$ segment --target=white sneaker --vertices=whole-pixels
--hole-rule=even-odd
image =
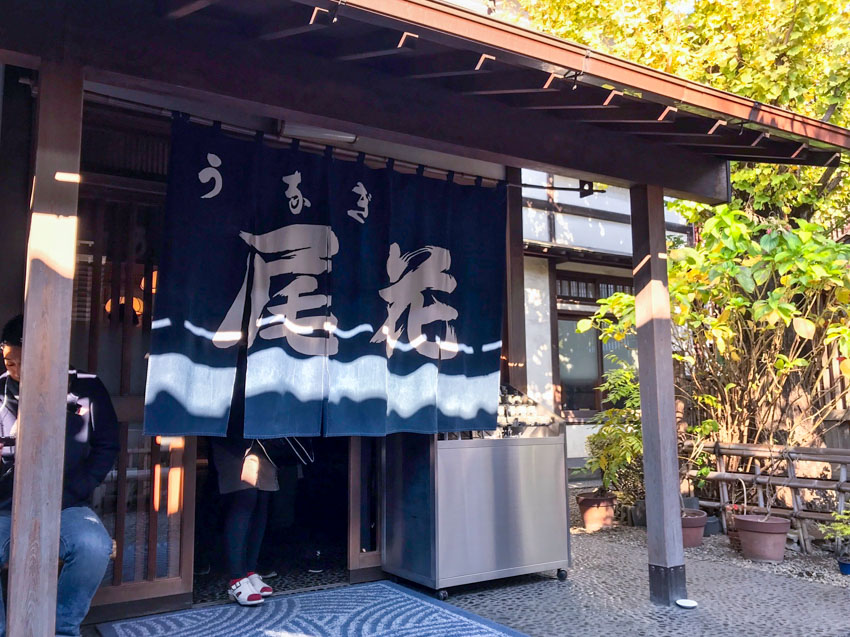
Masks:
[[[272,595],[274,591],[270,586],[265,583],[260,575],[252,572],[248,576],[249,581],[256,591],[263,597],[268,597]]]
[[[263,603],[263,597],[254,587],[251,581],[247,576],[231,584],[228,590],[228,597],[232,600],[243,606],[255,606]]]

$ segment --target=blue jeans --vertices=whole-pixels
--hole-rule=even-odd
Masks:
[[[88,612],[92,599],[104,576],[112,550],[112,540],[97,515],[89,507],[72,507],[61,511],[59,558],[64,562],[58,581],[57,592],[56,635],[79,636],[81,623]],[[11,514],[3,510],[0,514],[0,564],[7,564],[9,559],[11,526]],[[5,637],[5,608],[0,602],[0,637]]]

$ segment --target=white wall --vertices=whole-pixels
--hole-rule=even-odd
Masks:
[[[526,319],[526,347],[528,394],[530,398],[549,409],[554,411],[554,393],[552,367],[552,340],[550,318],[550,301],[549,268],[547,259],[539,258],[525,257],[524,264],[525,315]]]
[[[550,301],[549,268],[547,259],[530,257],[524,257],[525,285],[526,346],[527,366],[528,394],[530,398],[549,409],[555,412],[554,397],[552,353],[552,337],[550,319]],[[582,458],[587,456],[585,442],[587,437],[596,427],[584,424],[567,424],[568,454],[570,458]]]
[[[586,458],[588,454],[586,443],[588,436],[594,432],[598,427],[598,425],[582,424],[568,424],[566,428],[567,436],[567,452],[569,458]]]
[[[574,207],[568,212],[555,213],[555,241],[557,245],[583,249],[623,256],[632,255],[631,228],[627,218],[623,221],[604,220],[583,216],[580,209],[596,210],[630,216],[630,194],[628,189],[596,184],[604,192],[581,199],[578,192],[557,190],[549,192],[545,189],[547,177],[546,173],[529,170],[522,170],[522,182],[531,186],[523,189],[523,197],[531,198],[545,201],[551,193],[556,204],[564,204]],[[523,211],[523,231],[525,240],[549,242],[549,216],[547,212],[526,207]],[[579,187],[579,179],[555,176],[553,186],[575,188]],[[665,218],[667,222],[685,225],[685,220],[673,211],[665,210]],[[687,237],[676,233],[667,233],[671,236]]]

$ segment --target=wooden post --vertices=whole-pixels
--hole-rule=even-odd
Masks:
[[[728,533],[726,517],[726,510],[727,506],[730,502],[729,498],[728,485],[724,480],[719,485],[721,520],[721,525],[724,533]],[[715,453],[718,472],[726,473],[725,459],[718,443],[715,446]]]
[[[39,85],[36,156],[25,292],[25,320],[18,436],[13,499],[7,634],[11,637],[42,637],[55,634],[55,610],[68,377],[71,312],[77,229],[77,205],[82,117],[83,77],[82,68],[66,63],[44,62],[39,73]]]
[[[806,527],[805,520],[799,517],[804,508],[800,494],[799,487],[791,486],[793,515],[791,516],[796,522],[798,527],[800,542],[800,546],[803,554],[810,554],[810,541]],[[787,471],[788,477],[792,480],[796,480],[796,472],[795,461],[793,457],[787,456]]]
[[[765,507],[764,488],[762,485],[757,483],[757,499],[759,507]],[[757,458],[754,463],[754,473],[757,477],[761,475],[760,461]]]
[[[842,490],[838,489],[837,494],[838,499],[837,510],[839,514],[843,514],[845,510],[846,495]],[[843,484],[847,481],[847,464],[841,464],[839,470],[839,482]],[[842,545],[843,543],[841,538],[836,538],[835,545],[835,555],[840,556],[842,552]]]
[[[672,353],[672,338],[669,295],[667,285],[667,262],[663,191],[659,186],[638,185],[631,188],[631,214],[634,272],[634,279],[644,457],[649,565],[650,599],[657,604],[672,605],[678,599],[686,597],[686,586],[681,524],[679,476]]]
[[[521,169],[509,167],[505,169],[509,186],[507,190],[506,277],[506,293],[505,316],[507,340],[503,344],[503,355],[507,357],[508,371],[508,382],[517,389],[523,392],[527,392],[524,272],[522,203],[521,176]]]

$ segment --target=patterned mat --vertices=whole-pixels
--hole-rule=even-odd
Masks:
[[[104,624],[97,627],[103,637],[238,637],[253,635],[267,637],[522,637],[523,634],[390,582],[375,582],[329,590],[272,597],[257,607],[242,607],[230,604]]]

